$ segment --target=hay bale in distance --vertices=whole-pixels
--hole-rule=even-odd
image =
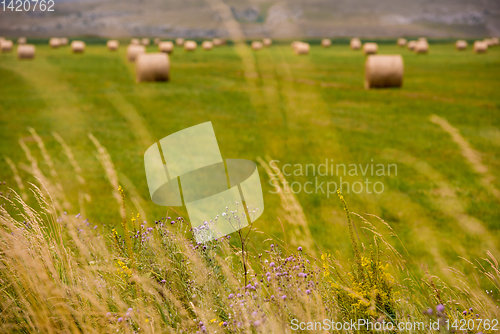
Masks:
[[[326,48],[331,46],[332,43],[330,39],[322,39],[321,44],[321,46]]]
[[[184,38],[176,38],[175,43],[178,46],[183,46],[185,41]]]
[[[62,46],[64,46],[69,44],[69,42],[68,38],[64,37],[60,38],[61,47]]]
[[[418,41],[423,41],[428,42],[426,37],[421,37],[416,40]]]
[[[127,46],[127,60],[130,62],[135,62],[138,55],[142,54],[146,52],[145,48],[143,45],[139,45],[131,44]]]
[[[108,50],[112,51],[116,51],[118,49],[119,45],[119,41],[117,40],[108,40],[107,42],[107,46]]]
[[[490,39],[492,40],[492,41],[495,46],[500,44],[499,38],[498,37],[494,37]]]
[[[413,51],[417,54],[427,54],[429,50],[429,45],[426,40],[418,40],[415,45]]]
[[[302,42],[298,41],[294,41],[291,43],[291,47],[294,52],[295,50],[295,48]]]
[[[363,44],[363,52],[365,55],[376,54],[378,51],[378,45],[375,43],[368,42]]]
[[[408,49],[411,51],[413,51],[417,42],[418,41],[411,40],[413,41],[409,41],[407,45]]]
[[[158,44],[162,41],[161,40],[160,38],[154,38],[154,44],[156,45],[160,45]]]
[[[214,46],[219,47],[217,46],[222,46],[223,44],[223,43],[222,39],[218,38],[214,38],[212,41]]]
[[[168,54],[159,52],[161,53],[155,53],[141,54],[137,56],[136,63],[136,80],[138,83],[142,82],[165,81],[169,81],[169,74],[170,66]]]
[[[266,47],[270,47],[272,44],[272,40],[269,38],[264,38],[263,41],[262,40],[264,46]]]
[[[203,41],[202,44],[202,48],[205,50],[211,50],[213,47],[214,46],[212,41]]]
[[[163,53],[171,54],[174,50],[174,43],[170,41],[163,41],[165,42],[161,42],[158,44],[158,48],[160,52],[165,52]]]
[[[350,41],[350,48],[353,50],[357,50],[361,48],[361,42],[359,38],[352,38]]]
[[[82,41],[75,40],[71,42],[71,48],[73,53],[83,53],[85,50],[85,43]]]
[[[404,70],[403,59],[401,55],[369,55],[366,60],[365,65],[365,89],[378,88],[397,87],[401,87],[403,83]]]
[[[140,45],[140,40],[137,38],[132,38],[130,42],[130,45]]]
[[[35,56],[35,46],[30,44],[22,44],[18,46],[17,51],[17,58],[21,60],[22,59],[33,59]]]
[[[310,46],[309,43],[300,42],[295,46],[294,53],[297,55],[305,55],[309,54],[310,50]]]
[[[150,39],[148,38],[144,38],[141,40],[141,44],[145,46],[151,45],[150,44]]]
[[[264,46],[262,42],[258,41],[253,41],[251,44],[251,48],[254,50],[261,50],[263,47]]]
[[[187,51],[195,51],[197,47],[197,43],[194,41],[189,40],[184,42],[184,50]]]
[[[473,47],[473,49],[474,53],[478,54],[482,53],[486,53],[488,49],[488,45],[486,42],[482,41],[475,41]]]
[[[2,53],[9,52],[12,50],[13,46],[13,42],[11,40],[7,40],[5,39],[0,42],[0,48]]]
[[[404,38],[398,38],[397,43],[397,44],[399,47],[403,47],[407,45],[407,40]]]
[[[27,38],[25,37],[19,37],[17,41],[18,46],[19,45],[22,45],[27,43]]]
[[[468,43],[464,40],[457,40],[455,44],[456,51],[457,50],[459,51],[467,49]]]
[[[59,38],[50,38],[49,42],[49,46],[52,48],[57,48],[61,46],[61,39]]]

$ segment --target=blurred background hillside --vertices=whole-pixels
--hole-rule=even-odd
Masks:
[[[349,36],[372,37],[424,36],[433,37],[469,37],[494,36],[500,34],[500,0],[443,0],[439,1],[423,0],[386,0],[382,1],[362,0],[314,0],[302,1],[294,0],[284,1],[262,0],[224,0],[225,5],[229,6],[234,19],[239,22],[247,38],[271,37],[276,38],[323,37],[338,37]],[[74,36],[78,35],[123,37],[136,36],[175,37],[180,36],[192,38],[229,37],[219,13],[213,5],[213,0],[98,0],[56,0],[53,12],[22,12],[0,11],[0,35],[44,37],[55,35]]]

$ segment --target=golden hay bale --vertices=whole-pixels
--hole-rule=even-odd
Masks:
[[[22,44],[18,46],[17,51],[17,58],[20,59],[33,59],[35,56],[35,46],[30,44]]]
[[[488,45],[486,42],[482,41],[475,41],[473,47],[473,51],[478,54],[481,53],[486,53],[488,49]]]
[[[352,38],[350,41],[350,48],[353,50],[357,50],[361,48],[361,42],[359,38]]]
[[[425,37],[421,37],[416,40],[418,41],[423,41],[427,42],[427,38]]]
[[[185,52],[186,51],[195,51],[197,47],[197,43],[194,41],[188,40],[183,43]]]
[[[411,51],[413,51],[417,42],[418,41],[411,40],[413,41],[409,41],[407,45],[408,49]]]
[[[157,45],[161,42],[161,39],[159,38],[154,38],[154,44]]]
[[[209,41],[203,41],[202,44],[202,48],[205,50],[210,50],[212,49],[214,45],[213,46],[213,42]]]
[[[378,51],[378,45],[375,43],[368,42],[363,44],[363,52],[365,55],[376,54]]]
[[[0,46],[1,52],[10,52],[12,50],[13,46],[13,42],[11,40],[7,40],[3,39],[5,40],[0,41]]]
[[[251,44],[251,48],[254,50],[258,50],[262,49],[264,45],[263,44],[262,42],[258,41],[253,41]]]
[[[130,42],[130,45],[140,45],[140,43],[139,39],[135,38],[132,38]]]
[[[17,41],[18,46],[19,45],[22,45],[27,43],[27,38],[25,37],[19,37]]]
[[[266,47],[270,47],[272,44],[272,40],[269,38],[264,38],[263,41],[262,40],[264,46]]]
[[[137,82],[167,81],[169,80],[169,73],[170,67],[168,54],[164,53],[149,53],[147,54],[141,54],[137,57],[136,62],[136,78]]]
[[[164,41],[166,42],[161,42],[158,44],[158,48],[160,52],[162,52],[170,54],[174,51],[174,43],[170,41]]]
[[[185,41],[185,39],[183,38],[176,38],[175,43],[178,46],[183,46]]]
[[[294,41],[291,43],[291,47],[294,52],[295,50],[295,48],[302,42],[298,41]]]
[[[467,49],[468,43],[464,40],[457,40],[455,44],[456,51],[457,49],[458,51]]]
[[[49,46],[52,48],[59,48],[57,47],[61,46],[61,39],[59,38],[50,38],[49,42]]]
[[[141,45],[139,45],[131,44],[127,46],[127,60],[130,62],[135,62],[138,55],[142,54],[146,52],[145,47]]]
[[[499,38],[495,37],[491,38],[491,39],[493,43],[493,45],[499,45],[500,43]]]
[[[429,49],[429,45],[426,40],[418,40],[415,45],[413,51],[418,54],[424,54],[428,53]]]
[[[401,87],[403,82],[404,71],[403,58],[399,55],[369,55],[366,60],[365,65],[365,89],[392,87]]]
[[[397,44],[399,47],[403,47],[407,45],[407,39],[403,38],[398,38],[397,43]]]
[[[223,40],[219,38],[214,38],[212,41],[214,46],[222,46],[223,44]]]
[[[297,44],[296,45],[294,51],[296,55],[305,55],[309,54],[310,50],[310,46],[308,43],[300,42]]]
[[[83,53],[85,50],[85,44],[83,41],[79,41],[75,40],[71,42],[71,48],[73,53]]]
[[[64,37],[62,38],[60,38],[61,47],[62,46],[64,46],[69,44],[69,42],[68,38]]]
[[[118,49],[119,45],[119,41],[117,40],[108,40],[106,45],[107,45],[108,50],[112,51],[116,51]]]
[[[145,46],[151,45],[150,44],[150,39],[148,38],[144,38],[141,40],[141,44]]]
[[[327,48],[325,47],[330,47],[332,43],[330,39],[322,39],[321,44],[321,46]]]

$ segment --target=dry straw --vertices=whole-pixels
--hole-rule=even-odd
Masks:
[[[305,55],[309,54],[310,50],[310,46],[308,43],[300,42],[299,43],[295,45],[294,53],[297,55]]]
[[[473,47],[474,54],[475,53],[479,54],[482,53],[486,53],[488,49],[488,45],[486,42],[482,41],[475,41]]]
[[[429,50],[429,45],[427,41],[419,39],[416,43],[413,51],[418,54],[427,54]]]
[[[330,39],[322,39],[321,44],[321,46],[327,48],[325,47],[330,47],[332,43]]]
[[[468,43],[464,40],[457,40],[455,44],[456,51],[457,49],[458,51],[467,49]]]
[[[49,46],[52,48],[57,48],[61,46],[61,40],[62,39],[58,38],[52,37],[54,38],[50,38],[49,42]]]
[[[176,38],[175,40],[175,44],[178,46],[183,46],[185,41],[185,39],[183,38]]]
[[[138,55],[145,53],[145,47],[141,45],[130,44],[127,48],[127,60],[130,62],[135,62],[136,59]]]
[[[13,42],[10,40],[5,40],[5,39],[0,42],[0,46],[1,52],[10,52],[12,50],[13,46]]]
[[[397,87],[401,87],[403,82],[404,70],[403,60],[401,55],[371,55],[367,57],[365,64],[365,89],[378,88]]]
[[[189,40],[184,42],[184,50],[187,51],[195,51],[197,47],[197,43],[194,41]]]
[[[141,44],[145,46],[151,45],[150,44],[150,39],[148,38],[144,38],[141,40]]]
[[[75,40],[71,42],[71,48],[73,53],[83,53],[85,50],[85,44],[83,41],[79,41]]]
[[[403,38],[398,38],[397,43],[397,44],[399,47],[403,47],[407,45],[407,39]]]
[[[363,52],[365,55],[376,54],[378,51],[378,45],[375,43],[368,42],[363,44]]]
[[[202,44],[202,48],[205,50],[211,50],[213,47],[214,46],[212,41],[203,41]]]
[[[261,50],[263,47],[264,46],[262,42],[258,41],[253,41],[251,44],[251,48],[254,50]]]
[[[69,43],[69,42],[68,38],[64,37],[63,37],[59,39],[61,40],[60,41],[61,45],[68,45]]]
[[[359,38],[352,38],[350,41],[350,48],[353,50],[357,50],[361,48],[361,42]]]
[[[149,53],[147,54],[141,54],[137,57],[136,62],[136,79],[138,83],[142,82],[165,81],[169,81],[169,73],[170,67],[168,54],[164,53]]]
[[[27,43],[27,38],[25,37],[19,37],[17,41],[18,46],[19,45],[22,45]]]
[[[170,54],[174,51],[174,43],[170,41],[163,41],[158,44],[158,48],[160,52],[162,52]]]
[[[23,45],[19,45],[17,49],[17,58],[20,59],[33,59],[35,56],[35,46],[30,44],[21,44]]]
[[[263,45],[266,47],[270,47],[272,44],[272,40],[269,38],[264,38],[263,41]]]
[[[107,46],[108,50],[112,51],[116,51],[118,49],[119,45],[119,41],[115,40],[108,40],[107,42]]]

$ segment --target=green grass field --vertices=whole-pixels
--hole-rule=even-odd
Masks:
[[[449,275],[442,270],[449,265],[467,271],[467,264],[460,257],[471,259],[485,258],[487,249],[497,255],[500,227],[499,201],[490,190],[500,189],[500,180],[483,178],[500,174],[500,48],[491,48],[485,55],[474,55],[471,50],[456,52],[452,44],[432,44],[428,55],[415,55],[406,49],[384,44],[379,45],[379,54],[403,54],[405,68],[404,83],[402,89],[364,90],[364,55],[341,44],[325,49],[313,45],[309,56],[295,56],[287,44],[276,45],[258,52],[226,46],[207,52],[200,49],[191,54],[177,48],[171,56],[171,82],[135,84],[134,64],[126,63],[124,42],[118,52],[108,52],[104,45],[88,45],[84,55],[71,54],[69,46],[54,50],[38,44],[34,61],[18,61],[13,52],[0,55],[0,180],[18,189],[4,156],[15,162],[24,181],[34,181],[26,171],[28,162],[18,140],[24,140],[48,176],[49,171],[28,128],[32,126],[42,138],[53,160],[70,203],[68,213],[76,214],[83,210],[94,224],[119,225],[113,191],[95,155],[96,150],[87,133],[92,133],[109,152],[128,197],[136,196],[149,222],[165,215],[167,209],[150,202],[143,164],[143,153],[151,143],[176,131],[207,121],[212,122],[224,158],[256,159],[270,157],[281,167],[286,164],[323,164],[327,158],[334,164],[397,164],[397,176],[368,176],[370,182],[383,182],[384,192],[379,194],[343,192],[352,212],[376,214],[386,220],[397,232],[414,260],[428,264],[436,274]],[[317,253],[327,250],[346,258],[352,256],[342,205],[335,194],[299,192],[296,196],[303,209]],[[264,192],[265,212],[256,223],[256,228],[283,239],[279,216],[286,231],[292,231],[296,225],[286,219],[280,198],[275,194],[264,169],[259,167]],[[479,154],[487,174],[478,174],[462,154],[462,149],[441,126],[430,121],[431,114],[446,119]],[[52,133],[57,132],[70,146],[82,170],[86,185],[78,184],[71,165]],[[287,177],[288,183],[314,181],[315,176],[291,176]],[[90,195],[92,201],[80,205],[76,199],[82,190]],[[265,235],[253,234],[253,246],[261,250]],[[365,181],[365,176],[345,176],[348,182]],[[339,181],[337,176],[324,176],[320,182]],[[131,203],[128,212],[138,212]],[[387,232],[383,224],[376,224],[382,231]],[[156,51],[151,45],[147,52]]]

